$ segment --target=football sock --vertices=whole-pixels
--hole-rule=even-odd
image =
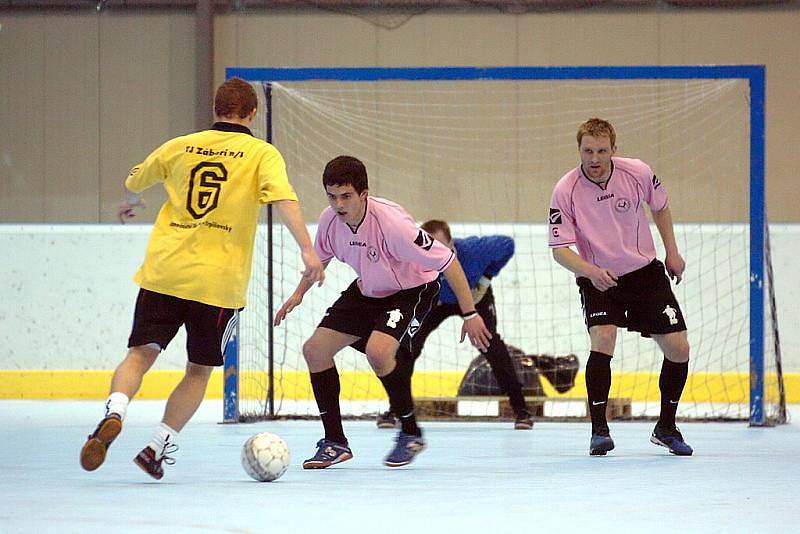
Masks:
[[[610,364],[612,356],[598,351],[590,351],[590,356],[586,363],[585,376],[589,405],[589,409],[591,420],[593,434],[602,430],[608,431],[606,415],[606,411],[611,382],[611,366]]]
[[[147,445],[155,451],[155,459],[157,460],[164,456],[169,445],[174,445],[178,436],[178,432],[173,429],[166,424],[162,422],[157,428],[150,443]]]
[[[403,432],[421,437],[421,431],[417,425],[414,410],[413,400],[411,392],[411,375],[409,361],[407,358],[397,358],[397,363],[394,370],[385,376],[379,377],[385,388],[389,397],[392,411],[400,420]]]
[[[325,439],[342,444],[347,444],[347,440],[344,434],[339,403],[340,383],[338,372],[335,366],[324,371],[316,373],[310,373],[310,380],[325,432]]]
[[[129,398],[124,393],[118,392],[112,392],[108,398],[105,407],[105,415],[106,417],[112,413],[119,415],[121,420],[125,419],[126,412],[129,402]]]
[[[661,394],[661,410],[658,425],[664,428],[673,428],[675,425],[675,420],[678,404],[688,376],[688,362],[678,363],[669,360],[665,358],[663,362],[659,382],[659,386]]]

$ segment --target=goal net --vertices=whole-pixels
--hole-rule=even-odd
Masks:
[[[764,233],[751,231],[750,220],[763,223],[763,124],[750,124],[763,115],[763,93],[754,98],[753,77],[709,68],[636,69],[229,69],[228,74],[248,78],[261,99],[254,131],[281,150],[308,221],[313,223],[327,204],[320,176],[327,161],[340,154],[354,155],[366,163],[371,194],[400,202],[420,223],[430,218],[449,220],[455,237],[500,234],[514,238],[515,257],[493,281],[499,332],[507,343],[530,355],[577,356],[581,366],[573,387],[561,393],[543,376],[544,416],[585,415],[583,367],[590,348],[574,276],[554,262],[547,244],[547,218],[550,196],[557,180],[579,162],[575,137],[578,125],[593,116],[610,120],[617,132],[617,154],[647,161],[668,191],[679,247],[687,263],[684,282],[674,288],[687,320],[691,350],[690,373],[678,414],[681,418],[749,419],[756,424],[782,421],[782,398],[774,319],[768,298],[771,287],[761,265],[752,266],[751,242],[764,249]],[[303,302],[274,333],[270,357],[268,247],[269,224],[260,225],[248,307],[240,316],[238,416],[245,418],[318,414],[301,349],[327,309],[356,276],[348,266],[333,260],[323,287],[310,289]],[[613,361],[612,397],[629,401],[632,417],[657,416],[659,409],[658,377],[663,357],[654,342],[620,329]],[[468,343],[458,344],[461,321],[457,317],[447,321],[430,336],[415,371],[412,387],[417,398],[456,399],[465,372],[478,353]],[[363,355],[348,348],[337,356],[343,413],[356,416],[375,413],[388,407],[385,393]],[[278,220],[272,226],[272,293],[276,310],[297,286],[301,265],[296,244]],[[485,402],[472,396],[458,405],[461,414],[490,415],[498,411],[496,398]],[[655,242],[662,246],[656,228],[652,226]]]

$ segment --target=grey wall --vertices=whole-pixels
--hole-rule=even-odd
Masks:
[[[800,122],[797,82],[800,77],[800,48],[791,45],[800,24],[800,10],[754,8],[730,10],[594,10],[512,15],[483,10],[433,10],[414,16],[395,29],[382,28],[403,19],[378,18],[372,21],[361,16],[318,10],[268,10],[219,14],[215,18],[215,81],[222,82],[225,66],[358,66],[515,65],[766,64],[768,73],[767,116],[768,208],[772,221],[800,221],[800,193],[795,186],[794,126]],[[113,222],[123,179],[128,169],[168,137],[192,130],[194,122],[194,22],[192,12],[160,11],[141,13],[106,10],[102,12],[0,12],[0,222]],[[152,207],[144,220],[152,220],[163,195],[155,188],[145,196]],[[741,195],[739,187],[719,194]]]

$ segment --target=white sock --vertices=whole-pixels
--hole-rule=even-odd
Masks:
[[[164,456],[167,451],[168,446],[175,445],[178,433],[178,432],[162,422],[157,429],[151,441],[148,446],[154,450],[156,460]]]
[[[124,393],[118,392],[114,392],[109,395],[106,404],[106,410],[105,415],[107,416],[112,413],[118,414],[123,421],[125,417],[127,408],[130,401],[128,397]]]

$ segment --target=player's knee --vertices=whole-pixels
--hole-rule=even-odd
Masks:
[[[160,353],[160,348],[155,348],[149,345],[138,346],[130,347],[126,359],[127,361],[140,367],[146,371],[153,365]]]
[[[590,336],[592,344],[592,349],[607,354],[613,354],[616,338],[616,326],[612,325],[593,326],[590,330]]]
[[[303,356],[310,368],[315,368],[329,360],[332,360],[333,355],[321,344],[319,343],[312,337],[303,344],[302,350]]]
[[[213,371],[214,367],[210,366],[197,364],[189,362],[186,368],[186,375],[193,378],[204,379],[208,379]]]
[[[690,347],[688,341],[684,339],[679,342],[672,345],[669,348],[665,353],[666,358],[676,363],[683,363],[689,361],[690,351]]]
[[[376,347],[368,345],[366,349],[366,355],[369,363],[373,370],[380,376],[382,376],[392,370],[395,366],[395,357],[394,352],[381,347]]]

